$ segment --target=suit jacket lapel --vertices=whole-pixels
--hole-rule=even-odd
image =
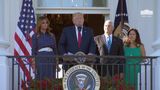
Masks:
[[[83,27],[82,34],[82,42],[84,42],[85,40],[86,35],[87,31],[85,28],[86,27]],[[84,43],[82,43],[82,44],[83,44]]]
[[[72,39],[73,37],[73,43],[75,43],[78,48],[78,42],[76,34],[76,31],[74,30],[76,30],[74,26],[73,25],[71,32],[72,30],[71,35],[73,35]]]
[[[101,37],[102,42],[103,46],[104,53],[107,55],[108,55],[108,47],[107,47],[105,35],[103,34]]]
[[[102,43],[106,45],[106,41],[104,33],[102,36],[101,34],[101,37]]]
[[[115,48],[116,43],[115,45],[116,41],[114,37],[113,35],[112,39],[112,43],[110,49],[110,54],[112,52],[113,48],[114,46]]]

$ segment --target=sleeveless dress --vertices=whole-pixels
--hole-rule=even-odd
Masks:
[[[141,61],[141,59],[136,58],[138,59],[130,59],[132,58],[128,59],[130,58],[126,59],[125,72],[125,81],[128,86],[132,86],[132,87],[136,88],[135,90],[139,89],[137,87],[138,85],[138,74],[140,71],[140,64],[139,64]],[[125,56],[143,56],[141,55],[141,51],[140,47],[130,48],[131,47],[126,47],[124,48]]]

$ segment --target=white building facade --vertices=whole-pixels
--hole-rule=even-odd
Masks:
[[[160,5],[160,0],[126,0],[128,12],[129,19],[129,23],[130,27],[133,27],[138,29],[140,33],[141,38],[146,50],[147,54],[147,56],[160,56],[160,39],[159,35],[160,33],[160,9],[159,11]],[[14,43],[14,33],[16,30],[18,18],[19,17],[21,8],[22,0],[0,0],[0,81],[0,89],[3,90],[11,90],[12,87],[11,82],[11,76],[10,78],[11,72],[11,67],[12,69],[10,62],[7,58],[6,55],[13,55]],[[98,3],[99,0],[33,0],[33,3],[36,15],[39,14],[71,14],[75,12],[81,12],[87,14],[103,14],[105,17],[105,19],[110,19],[114,21],[118,0],[101,0],[101,2],[102,3],[93,5],[93,2]],[[160,69],[158,69],[160,64],[160,60],[158,60],[154,62],[154,71],[156,71],[156,75],[154,72],[154,90],[160,90],[160,85],[157,84],[160,83]],[[145,12],[143,14],[143,11],[147,11]],[[97,5],[102,5],[102,8],[101,6]]]

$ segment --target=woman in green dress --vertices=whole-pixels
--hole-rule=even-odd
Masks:
[[[124,38],[124,47],[125,45],[124,50],[125,56],[145,56],[146,54],[145,55],[145,50],[144,46],[141,41],[140,36],[137,30],[132,28],[132,29],[129,30],[128,35],[128,36]],[[136,90],[137,90],[138,82],[138,73],[140,73],[140,67],[139,63],[140,63],[142,59],[137,59],[139,58],[135,59],[129,58],[126,60],[125,73],[125,80],[127,85],[132,87]]]

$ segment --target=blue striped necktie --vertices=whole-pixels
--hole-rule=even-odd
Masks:
[[[111,44],[111,37],[109,35],[107,44],[108,48],[108,52],[110,52]]]

